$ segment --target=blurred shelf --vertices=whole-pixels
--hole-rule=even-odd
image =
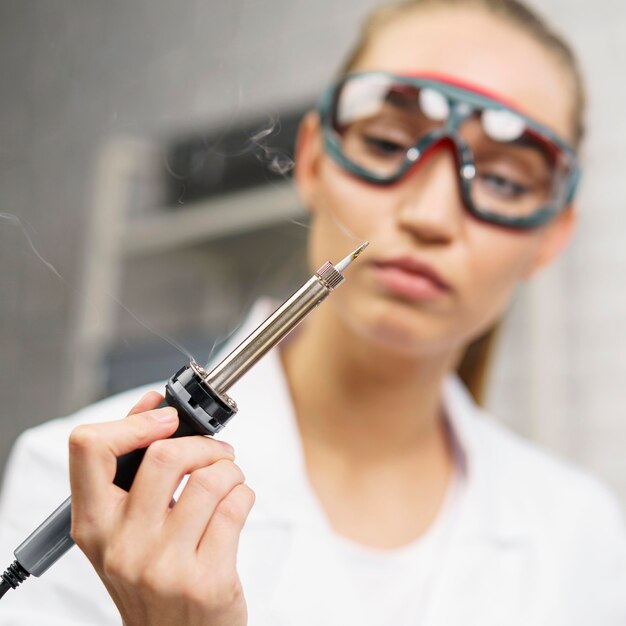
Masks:
[[[128,221],[124,232],[123,249],[128,256],[135,256],[153,254],[226,236],[239,234],[305,216],[305,211],[299,207],[299,202],[292,183],[288,181],[283,183],[254,188],[239,192],[234,192],[208,200],[178,208],[170,207],[152,211],[144,216],[134,218]]]
[[[72,351],[72,371],[67,391],[69,401],[76,406],[83,406],[100,397],[107,387],[107,372],[106,359],[116,339],[119,322],[119,302],[127,275],[129,261],[148,256],[153,260],[159,256],[222,238],[245,235],[256,230],[270,229],[277,246],[281,245],[285,223],[305,216],[292,182],[288,180],[237,190],[179,206],[165,206],[163,179],[163,147],[160,143],[133,137],[122,136],[110,138],[103,146],[95,166],[90,221],[86,235],[85,256],[83,262],[83,282],[78,303]]]

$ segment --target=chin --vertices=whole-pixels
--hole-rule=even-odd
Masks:
[[[390,307],[388,303],[384,306],[371,303],[353,314],[344,316],[344,321],[349,328],[376,351],[381,351],[400,357],[414,358],[435,354],[450,348],[450,336],[449,329],[442,328],[441,321],[433,318],[432,314],[417,311],[413,308],[396,304]]]

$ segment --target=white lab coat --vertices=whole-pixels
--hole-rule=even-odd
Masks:
[[[621,512],[611,494],[594,479],[566,463],[553,458],[498,425],[474,404],[458,378],[448,379],[444,391],[445,410],[466,462],[466,480],[456,520],[429,582],[421,626],[626,626],[626,532]],[[272,351],[229,391],[241,410],[220,435],[235,446],[237,459],[258,499],[241,536],[238,565],[249,608],[250,626],[365,626],[371,623],[366,603],[356,602],[345,612],[351,584],[334,565],[332,550],[312,521],[320,511],[306,477],[300,443],[277,350]],[[0,506],[0,566],[4,569],[12,560],[12,551],[68,494],[67,437],[76,424],[121,418],[145,390],[163,387],[152,385],[99,402],[67,418],[54,420],[24,433],[17,442],[8,465]],[[0,602],[0,626],[105,626],[119,623],[119,615],[89,563],[76,547],[39,579],[29,578],[17,591],[10,591]],[[261,303],[230,343],[235,345],[269,313],[268,303]],[[385,416],[381,416],[381,438],[384,434]]]

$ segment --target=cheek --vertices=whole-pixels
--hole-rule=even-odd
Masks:
[[[510,231],[485,224],[478,223],[469,227],[467,233],[469,282],[466,302],[473,313],[481,315],[485,320],[484,327],[488,327],[504,312],[517,285],[526,278],[536,256],[540,243],[540,235],[530,231]]]

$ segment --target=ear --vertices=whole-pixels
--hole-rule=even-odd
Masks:
[[[525,277],[530,278],[556,258],[565,248],[573,236],[577,222],[577,212],[572,204],[563,211],[547,226],[532,264],[529,268]]]
[[[315,111],[310,111],[304,117],[300,125],[295,146],[295,161],[294,176],[300,201],[311,211],[315,204],[314,199],[317,193],[319,182],[319,167],[323,150],[319,114]]]

